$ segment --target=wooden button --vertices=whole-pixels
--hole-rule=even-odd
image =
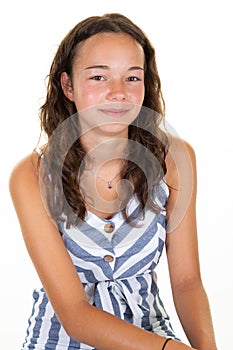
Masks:
[[[113,256],[109,255],[105,255],[103,259],[104,259],[105,262],[110,262],[108,263],[113,262],[114,258]]]
[[[112,233],[113,232],[115,227],[114,226],[112,223],[107,223],[106,225],[105,223],[104,230],[106,233]]]

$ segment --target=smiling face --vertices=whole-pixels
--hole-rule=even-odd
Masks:
[[[65,96],[75,103],[76,107],[79,112],[95,110],[95,117],[88,121],[87,112],[83,118],[87,124],[96,122],[95,126],[102,123],[118,124],[118,129],[120,123],[128,123],[134,119],[139,111],[144,99],[144,61],[145,59],[143,49],[139,43],[129,35],[122,33],[99,33],[85,40],[80,46],[73,66],[71,82],[66,72],[61,74],[61,82]],[[116,129],[112,126],[111,131]]]

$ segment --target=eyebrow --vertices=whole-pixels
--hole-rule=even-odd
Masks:
[[[92,65],[94,66],[89,66],[85,68],[86,70],[93,69],[105,69],[105,70],[109,69],[109,66],[105,65]],[[133,66],[129,68],[128,71],[139,70],[145,71],[144,70],[144,68],[139,66]]]

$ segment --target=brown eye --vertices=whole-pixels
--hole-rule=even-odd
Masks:
[[[139,79],[139,78],[135,76],[130,76],[132,77],[129,77],[125,80],[132,82],[136,81],[140,81],[142,79]]]
[[[100,75],[96,75],[92,77],[91,76],[91,80],[93,80],[102,81],[106,79],[102,76]]]

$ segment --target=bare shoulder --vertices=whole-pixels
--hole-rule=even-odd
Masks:
[[[197,186],[196,175],[196,166],[195,153],[193,147],[185,140],[173,137],[170,139],[169,148],[166,160],[167,170],[165,179],[169,187],[169,197],[167,205],[168,232],[174,231],[177,228],[187,212],[195,211],[195,206]]]
[[[26,191],[27,189],[31,191],[32,187],[38,185],[38,168],[39,156],[36,152],[32,152],[26,156],[15,165],[10,175],[9,182],[9,188],[12,196],[13,195],[23,190]]]
[[[190,161],[195,161],[195,152],[193,148],[190,143],[183,139],[173,136],[169,136],[168,158],[168,160],[174,159],[179,159],[182,161],[190,159]]]
[[[189,176],[193,177],[196,171],[196,157],[195,152],[192,146],[186,140],[173,136],[169,136],[169,146],[167,155],[166,160],[167,171],[166,178],[170,184],[177,184],[178,178],[183,174],[189,175]]]

